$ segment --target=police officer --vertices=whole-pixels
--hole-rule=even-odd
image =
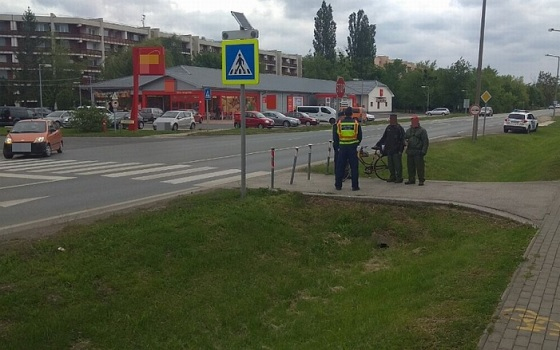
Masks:
[[[338,149],[338,154],[335,163],[335,186],[336,190],[342,190],[342,181],[346,165],[348,162],[350,164],[352,183],[352,190],[355,191],[359,190],[358,175],[358,166],[357,147],[360,143],[362,139],[362,130],[360,124],[352,117],[353,111],[352,107],[347,107],[344,112],[345,118],[337,122],[335,127],[333,127],[333,142],[335,149],[335,153]]]

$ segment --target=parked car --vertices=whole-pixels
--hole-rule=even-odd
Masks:
[[[362,107],[352,107],[353,112],[352,117],[358,121],[360,122],[364,122],[367,121],[367,114],[364,108]],[[341,107],[339,112],[345,112],[345,111],[347,107]]]
[[[375,116],[372,114],[366,113],[366,120],[369,121],[375,121]]]
[[[34,108],[31,108],[32,113],[35,118],[43,118],[45,117],[52,112],[52,110],[48,108],[44,107],[38,107]]]
[[[124,129],[128,127],[132,122],[131,116],[131,112],[129,111],[118,111],[114,113],[114,114],[120,125],[120,128]],[[137,128],[139,129],[143,129],[145,125],[145,123],[142,116],[138,115],[137,122]],[[119,125],[116,126],[119,127]]]
[[[526,133],[533,131],[537,131],[538,127],[538,121],[536,117],[532,113],[524,112],[512,112],[507,117],[504,122],[504,133],[511,131],[520,131]]]
[[[548,106],[549,109],[553,109],[560,108],[560,104],[552,104]]]
[[[30,119],[34,119],[32,111],[24,107],[8,106],[0,106],[0,126],[12,126],[16,123],[21,120]]]
[[[245,122],[247,128],[252,127],[256,127],[261,129],[264,128],[271,128],[274,126],[274,122],[271,118],[266,117],[261,113],[257,111],[247,111],[245,115]],[[234,128],[241,128],[241,113],[234,113]]]
[[[285,114],[286,116],[294,118],[299,119],[302,125],[310,126],[313,125],[317,125],[319,124],[319,120],[308,115],[307,113],[301,112],[292,111]]]
[[[479,114],[481,116],[493,116],[493,108],[491,107],[482,107]]]
[[[338,113],[332,108],[328,106],[297,106],[295,111],[306,113],[310,116],[315,118],[321,122],[327,122],[334,125],[338,119]]]
[[[46,119],[48,119],[54,122],[59,128],[63,126],[65,126],[65,118],[66,120],[66,124],[68,124],[68,117],[72,116],[73,118],[73,111],[67,110],[59,110],[49,113],[46,117]]]
[[[11,159],[15,154],[34,155],[41,155],[50,157],[54,149],[59,153],[62,153],[63,142],[61,130],[56,127],[55,123],[47,119],[34,119],[32,120],[21,120],[15,124],[4,140],[3,151],[3,156],[7,159]]]
[[[153,130],[171,130],[176,131],[181,128],[182,129],[188,128],[192,130],[196,128],[196,122],[193,113],[189,111],[173,110],[166,112],[153,121]]]
[[[202,122],[204,118],[199,112],[193,109],[178,109],[182,111],[187,111],[193,114],[194,118],[195,118],[195,122],[199,123],[203,123]]]
[[[73,110],[69,110],[67,114],[62,117],[62,126],[65,128],[70,128],[72,127],[72,123],[75,115]]]
[[[263,115],[273,120],[275,126],[294,127],[301,125],[301,121],[297,118],[289,117],[279,112],[275,111],[265,111],[267,112],[262,112]]]
[[[152,122],[163,114],[164,114],[163,110],[159,108],[153,108],[149,107],[151,108],[143,108],[139,111],[139,115],[142,116],[143,120],[146,122]]]
[[[428,111],[425,114],[429,116],[436,115],[441,115],[445,116],[450,114],[450,112],[448,108],[435,108],[435,109]]]

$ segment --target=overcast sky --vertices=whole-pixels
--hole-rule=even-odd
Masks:
[[[314,18],[323,0],[131,0],[31,0],[26,3],[12,0],[0,0],[1,13],[22,14],[29,6],[35,15],[49,15],[95,18],[103,17],[105,21],[141,27],[143,14],[146,26],[158,28],[163,32],[199,35],[209,39],[220,40],[222,31],[239,29],[230,11],[243,12],[249,21],[260,33],[259,44],[262,49],[305,55],[313,51]],[[334,19],[337,25],[337,48],[344,51],[347,47],[348,25],[348,15],[363,9],[371,24],[377,24],[376,42],[377,54],[412,62],[435,61],[440,68],[447,68],[462,57],[473,66],[477,67],[483,0],[332,0],[325,3],[332,5]],[[560,0],[487,0],[483,63],[483,67],[489,66],[497,70],[499,75],[510,75],[523,78],[526,84],[536,82],[540,70],[556,76],[558,60],[545,54],[560,55],[560,32],[549,32],[548,28],[560,29]]]

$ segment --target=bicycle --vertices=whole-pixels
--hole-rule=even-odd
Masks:
[[[374,151],[370,153],[365,150],[366,146],[360,146],[357,152],[359,161],[362,165],[364,169],[364,173],[367,175],[375,174],[380,180],[387,181],[390,177],[390,172],[387,163],[386,158],[383,154],[381,149],[377,147],[371,147]],[[351,177],[351,173],[349,164],[347,164],[345,170],[343,181]]]

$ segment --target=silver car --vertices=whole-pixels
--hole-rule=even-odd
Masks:
[[[275,111],[265,111],[267,112],[262,112],[263,115],[273,120],[275,126],[294,127],[298,127],[301,123],[301,122],[298,118],[289,117],[279,112]]]
[[[147,122],[151,122],[158,118],[159,117],[165,112],[159,108],[143,108],[139,111],[139,115],[142,116],[143,120]]]
[[[153,121],[153,130],[171,130],[176,131],[179,129],[195,129],[196,125],[195,119],[193,113],[189,111],[173,110],[166,112],[162,115]]]
[[[46,119],[52,120],[55,125],[59,128],[63,126],[65,127],[69,126],[69,120],[74,116],[73,111],[69,110],[59,110],[49,113],[46,117]]]
[[[436,108],[432,110],[426,112],[426,115],[430,116],[435,115],[441,115],[445,116],[450,114],[450,112],[448,108]]]

